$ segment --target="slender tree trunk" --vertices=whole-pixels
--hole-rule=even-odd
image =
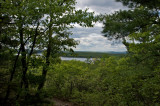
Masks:
[[[13,70],[12,69],[11,74],[8,87],[7,88],[6,97],[5,95],[4,104],[5,104],[9,96],[10,92],[10,83],[12,82],[14,74],[15,74],[16,68],[16,67],[18,60],[21,49],[21,46],[20,48],[17,55],[14,63]]]
[[[122,37],[122,42],[125,46],[128,52],[129,52],[129,44],[124,37],[123,39]]]
[[[23,26],[22,24],[19,28],[20,39],[21,49],[22,52],[21,55],[22,71],[22,76],[20,86],[21,90],[23,86],[23,83],[25,88],[26,94],[28,91],[28,86],[29,88],[28,83],[26,76],[27,70],[26,57],[25,43],[23,39],[24,39],[23,36],[24,38],[23,30]],[[19,92],[16,98],[17,99],[18,99],[20,94]]]
[[[26,76],[28,68],[29,61],[33,53],[34,48],[36,43],[36,41],[38,34],[38,32],[39,22],[36,28],[34,37],[32,45],[31,50],[28,57],[27,62],[26,60],[26,53],[25,56],[24,55],[25,59],[24,59],[22,54],[22,58],[21,62],[22,60],[22,65],[24,69],[23,68],[23,73],[20,87],[21,88],[22,88],[24,83],[25,87],[25,91],[26,89],[28,93],[29,86]],[[17,96],[17,100],[19,97],[19,93]],[[25,47],[24,49],[21,51],[25,51]]]
[[[35,30],[35,33],[32,45],[31,50],[28,57],[27,62],[27,71],[28,69],[28,65],[31,57],[33,53],[33,52],[36,42],[38,34],[39,21],[38,24]]]
[[[47,48],[46,61],[45,65],[43,67],[42,77],[42,81],[40,83],[38,87],[38,91],[40,91],[43,87],[45,82],[48,69],[48,68],[50,64],[49,58],[50,56],[51,50],[51,46],[52,32],[52,28],[51,30],[52,26],[51,24],[49,27],[49,36],[48,34],[49,40],[48,47]],[[50,20],[50,22],[51,22],[51,21]]]
[[[23,40],[23,29],[21,29],[20,32],[20,39],[22,50],[22,56],[21,60],[22,64],[22,69],[23,73],[22,76],[21,89],[23,85],[24,82],[25,89],[28,89],[28,82],[26,77],[27,69],[26,59],[26,55],[25,44]]]
[[[43,87],[46,80],[46,77],[49,65],[50,65],[49,56],[50,58],[51,49],[51,45],[52,39],[51,41],[53,32],[52,27],[52,15],[50,12],[50,17],[51,17],[50,21],[49,30],[49,36],[48,34],[49,41],[47,49],[46,62],[44,66],[43,65],[42,79],[42,80],[39,85],[37,90],[40,91]],[[64,3],[65,2],[67,1],[65,0],[63,2],[59,4],[59,6],[62,6]]]

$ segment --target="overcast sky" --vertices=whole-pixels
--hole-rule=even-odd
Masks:
[[[101,23],[96,23],[94,27],[92,28],[83,28],[78,25],[74,25],[77,27],[73,29],[72,30],[73,34],[74,35],[70,36],[76,40],[80,41],[80,44],[73,50],[80,51],[98,51],[102,52],[115,51],[119,52],[126,51],[125,47],[124,46],[121,42],[117,43],[114,43],[114,41],[110,41],[106,39],[108,38],[103,37],[101,32],[103,24]],[[121,9],[123,9],[121,10],[128,9],[121,4],[122,3],[116,2],[114,1],[116,0],[77,0],[76,10],[77,9],[82,9],[89,8],[89,11],[94,11],[96,15],[97,14],[110,14],[115,12],[113,11],[117,11]]]

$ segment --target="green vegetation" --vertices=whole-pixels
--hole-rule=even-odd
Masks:
[[[139,105],[137,106],[145,105],[149,106],[154,105],[160,105],[160,100],[159,102],[160,94],[160,89],[159,82],[160,74],[159,76],[160,71],[159,69],[155,70],[156,71],[151,70],[149,66],[144,66],[140,64],[133,63],[133,58],[125,57],[118,59],[115,57],[107,57],[109,58],[104,58],[97,60],[90,64],[78,61],[63,61],[62,63],[53,65],[50,66],[50,70],[47,79],[44,90],[52,97],[62,98],[65,100],[69,100],[76,104],[84,106],[105,106],[103,105],[111,106],[115,105],[115,106],[119,105],[128,106],[126,105],[132,106]]]
[[[37,0],[39,1],[31,0],[4,0],[0,2],[0,30],[1,28],[0,35],[0,57],[3,57],[2,62],[10,65],[4,70],[8,70],[7,74],[7,78],[5,90],[5,94],[2,97],[3,105],[10,101],[9,98],[12,94],[12,84],[16,80],[17,82],[15,83],[16,87],[16,91],[14,95],[14,101],[26,100],[30,100],[30,97],[32,93],[30,94],[32,82],[30,82],[30,77],[34,76],[32,69],[33,68],[37,69],[37,67],[41,67],[41,74],[37,76],[38,81],[35,85],[36,92],[35,96],[40,98],[41,93],[45,83],[48,70],[51,63],[56,63],[60,60],[53,58],[57,58],[61,55],[60,51],[69,51],[73,52],[72,46],[73,48],[79,43],[73,39],[68,36],[73,33],[69,30],[74,27],[74,23],[78,24],[83,27],[93,27],[93,23],[98,20],[93,16],[93,12],[88,12],[88,10],[76,10],[75,8],[76,0]],[[35,55],[34,53],[36,49],[41,50],[46,50],[42,54],[42,56]],[[6,54],[10,55],[5,59]],[[18,78],[13,78],[18,75]],[[2,72],[4,71],[2,67]]]
[[[111,57],[103,58],[93,61],[95,62],[88,63],[77,61],[63,61],[60,63],[52,63],[49,68],[47,76],[46,82],[39,98],[33,98],[36,93],[36,86],[39,84],[42,66],[41,65],[34,67],[30,67],[30,71],[28,74],[28,78],[30,86],[30,97],[32,98],[25,102],[27,104],[40,104],[38,103],[53,104],[49,101],[45,101],[45,98],[59,98],[65,100],[70,101],[76,105],[91,106],[89,105],[97,106],[101,106],[105,105],[109,106],[116,105],[122,105],[124,106],[129,105],[133,106],[138,105],[160,105],[160,100],[159,102],[160,94],[160,88],[159,83],[160,75],[160,71],[158,67],[154,70],[148,65],[140,64],[136,63],[134,57],[129,56],[121,57],[123,58],[118,58],[110,56]],[[11,101],[18,89],[15,85],[20,76],[14,76],[15,80],[12,83],[11,88],[13,89],[12,94],[10,97]],[[17,103],[21,104],[25,103],[22,101],[17,101]],[[1,69],[1,75],[5,76],[3,72],[3,75]],[[0,92],[2,96],[5,92]],[[2,79],[0,84],[4,84],[2,83]],[[24,94],[20,96],[22,98]]]
[[[75,51],[74,53],[66,52],[65,53],[63,56],[66,57],[78,57],[91,58],[100,58],[108,56],[114,56],[121,57],[126,55],[126,52],[93,52],[79,51]]]
[[[75,10],[75,0],[39,0],[35,2],[35,0],[4,0],[0,2],[0,35],[0,85],[0,105],[55,105],[51,98],[59,98],[65,100],[70,101],[76,105],[89,106],[156,106],[160,106],[160,31],[159,0],[142,2],[142,0],[116,0],[131,8],[131,9],[123,11],[119,11],[113,14],[102,16],[102,15],[95,17],[93,13],[87,12],[87,10]],[[94,22],[99,21],[103,21],[104,26],[103,29],[104,36],[110,39],[121,39],[129,52],[124,55],[108,54],[102,53],[78,52],[79,56],[86,57],[102,57],[86,63],[78,61],[61,61],[59,57],[65,54],[61,51],[69,51],[73,53],[72,47],[74,47],[79,43],[69,37],[71,33],[69,29],[73,28],[73,22],[85,27],[92,27]],[[33,54],[38,50],[44,50],[42,55]]]

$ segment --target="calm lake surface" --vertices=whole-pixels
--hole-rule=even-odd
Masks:
[[[87,61],[87,58],[83,58],[71,57],[61,57],[61,60],[72,60],[83,61],[83,62]],[[92,59],[93,58],[89,59],[92,60]]]
[[[75,57],[60,57],[62,61],[63,60],[75,60],[79,61],[86,62],[88,61],[88,58]],[[90,58],[89,59],[90,60],[92,61],[94,59]],[[43,55],[40,53],[38,53],[38,55]]]

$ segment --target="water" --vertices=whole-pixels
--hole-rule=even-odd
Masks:
[[[68,60],[66,61],[71,60],[75,60],[84,62],[88,62],[93,60],[93,58],[88,58],[90,59],[86,58],[76,57],[61,57],[60,56],[61,60]],[[43,55],[40,53],[38,53],[38,55]]]
[[[75,60],[84,62],[88,61],[88,58],[83,58],[71,57],[61,57],[61,60]],[[93,58],[89,59],[89,60],[93,60],[91,59]]]

